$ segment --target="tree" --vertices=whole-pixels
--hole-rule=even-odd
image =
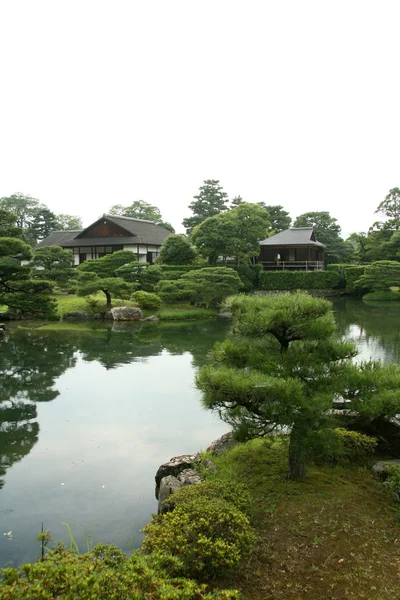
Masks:
[[[46,246],[35,249],[30,264],[32,268],[32,278],[39,279],[37,278],[53,281],[60,285],[65,285],[75,275],[74,264],[74,258],[71,250],[65,250],[58,246]]]
[[[234,197],[231,202],[232,207],[235,207],[242,203],[243,201],[242,197],[240,195],[235,197]]]
[[[291,219],[288,212],[284,210],[283,206],[279,205],[268,205],[261,203],[257,203],[268,212],[269,216],[270,223],[269,232],[271,234],[275,234],[285,230],[289,228],[291,224]]]
[[[149,265],[149,263],[131,262],[120,267],[115,271],[115,275],[122,278],[127,282],[133,284],[132,289],[138,289],[149,292],[154,292],[155,287],[162,277],[162,269],[156,265]]]
[[[385,223],[381,224],[376,223],[375,225],[381,225],[377,228],[393,229],[396,231],[398,231],[400,227],[400,189],[397,187],[391,189],[383,201],[379,205],[376,210],[375,213],[381,214],[388,219]]]
[[[289,459],[289,477],[295,479],[304,477],[307,456],[323,435],[328,439],[336,418],[332,410],[335,398],[342,398],[349,410],[355,411],[366,421],[374,419],[378,415],[392,416],[400,412],[400,368],[396,365],[383,366],[374,362],[355,364],[351,361],[357,353],[354,344],[338,339],[331,303],[302,293],[271,296],[238,296],[230,299],[229,308],[234,314],[233,328],[227,339],[214,347],[212,364],[202,368],[197,378],[197,385],[202,392],[204,406],[219,413],[224,420],[232,425],[235,434],[242,439],[265,436],[280,428],[290,428]]]
[[[157,207],[142,200],[137,200],[127,207],[119,204],[112,206],[109,211],[109,215],[122,216],[152,221],[156,224],[161,226],[174,233],[175,231],[173,227],[170,223],[163,221],[161,213]]]
[[[23,234],[22,228],[16,226],[16,216],[9,211],[4,209],[0,209],[0,237],[13,237],[21,238]]]
[[[350,252],[358,263],[364,263],[367,261],[368,245],[368,235],[364,232],[354,232],[347,238],[345,242],[350,248]]]
[[[82,272],[78,274],[77,287],[77,295],[82,297],[91,295],[100,291],[104,293],[106,298],[106,303],[107,309],[112,309],[112,296],[125,299],[129,297],[132,292],[132,286],[125,282],[122,278],[114,277],[99,277],[95,272]]]
[[[83,226],[82,224],[82,220],[79,216],[70,215],[62,213],[56,215],[56,230],[81,230]]]
[[[373,291],[388,290],[392,287],[400,287],[400,262],[385,260],[381,260],[366,266],[364,273],[356,282],[357,286]]]
[[[320,212],[311,212],[305,213],[296,218],[294,223],[294,227],[313,227],[315,232],[316,239],[326,246],[325,252],[328,263],[335,263],[346,262],[348,258],[349,249],[340,236],[340,226],[335,218],[331,217],[328,211],[322,211]]]
[[[16,193],[8,197],[4,197],[0,198],[0,208],[9,211],[15,215],[16,215],[16,224],[18,227],[25,228],[30,224],[33,215],[32,211],[39,206],[40,202],[35,198],[20,193]]]
[[[184,219],[183,224],[186,229],[186,233],[189,235],[197,224],[198,225],[206,219],[229,209],[226,205],[228,201],[228,197],[219,183],[219,180],[204,180],[203,184],[199,189],[199,193],[193,197],[196,199],[190,203],[189,207],[195,215]]]
[[[248,262],[253,257],[259,255],[259,242],[266,237],[270,223],[267,211],[255,204],[242,202],[235,208],[226,213],[222,213],[208,218],[193,229],[191,238],[198,250],[200,255],[208,259],[209,264],[215,264],[220,259],[225,260],[229,258],[234,259],[237,266],[242,262]]]
[[[26,237],[33,245],[45,238],[53,231],[57,230],[57,223],[55,214],[42,204],[31,210],[31,220],[27,229]]]
[[[157,262],[169,265],[187,265],[192,263],[196,258],[197,254],[195,249],[190,242],[184,235],[178,234],[170,234],[164,241],[161,247]]]
[[[136,256],[131,250],[120,250],[96,259],[86,261],[80,264],[78,268],[79,272],[91,272],[96,274],[103,278],[114,277],[117,269],[125,265],[136,261]]]
[[[52,287],[50,283],[46,281],[33,281],[31,278],[31,270],[29,266],[20,264],[21,261],[29,261],[31,257],[31,251],[29,246],[20,239],[16,238],[1,237],[0,240],[0,304],[6,305],[16,313],[31,317],[39,317],[43,316],[50,317],[54,316],[56,311],[54,298],[49,297],[52,291]]]

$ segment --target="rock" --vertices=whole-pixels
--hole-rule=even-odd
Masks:
[[[77,312],[73,312],[67,313],[63,315],[63,319],[90,319],[92,315],[90,313],[75,311]]]
[[[153,315],[151,316],[149,316],[142,319],[141,320],[145,322],[158,322],[160,320],[157,316]]]
[[[111,311],[107,311],[103,313],[103,318],[106,320],[114,320],[114,318]]]
[[[102,313],[95,313],[92,315],[92,319],[97,320],[99,320],[103,318],[103,317]]]
[[[231,319],[232,317],[232,313],[227,311],[228,312],[222,312],[218,314],[217,315],[218,318],[225,319]]]
[[[170,461],[161,465],[158,470],[155,477],[157,487],[160,486],[161,479],[169,475],[178,476],[180,472],[186,469],[192,469],[193,464],[197,464],[201,462],[201,458],[199,454],[193,455],[189,455],[188,454],[171,458]]]
[[[378,476],[382,479],[385,479],[391,474],[395,471],[400,471],[400,459],[392,459],[384,461],[380,461],[372,466],[372,470],[374,474]]]
[[[205,471],[211,473],[215,473],[217,470],[217,468],[213,461],[207,458],[202,461],[202,466],[204,467]]]
[[[235,439],[234,441],[232,432],[228,432],[216,440],[211,443],[207,450],[207,451],[213,453],[211,454],[219,455],[225,452],[233,447],[238,444]]]
[[[175,477],[171,475],[161,478],[160,485],[158,493],[158,514],[163,513],[168,511],[168,509],[165,505],[166,501],[171,494],[175,492],[182,487],[183,484]]]
[[[140,321],[142,318],[142,312],[140,308],[124,306],[120,307],[116,307],[111,309],[112,315],[115,321]]]
[[[188,468],[180,472],[177,477],[178,481],[183,485],[195,485],[204,482],[204,478],[201,476],[200,472],[192,468]]]

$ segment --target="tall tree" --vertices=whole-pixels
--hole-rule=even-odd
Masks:
[[[26,232],[26,238],[30,243],[35,244],[45,238],[53,231],[57,229],[56,215],[46,207],[43,204],[31,210],[31,219]]]
[[[131,263],[136,262],[136,255],[131,250],[120,250],[111,254],[107,254],[103,257],[91,260],[88,260],[80,264],[78,268],[79,272],[92,272],[103,278],[116,276],[115,273],[118,268]]]
[[[393,229],[398,232],[400,225],[400,189],[397,187],[391,189],[385,198],[378,206],[375,212],[382,215],[387,218],[387,221],[378,228]]]
[[[203,184],[199,189],[199,193],[194,196],[194,200],[190,203],[189,207],[194,214],[194,216],[183,219],[183,224],[186,229],[186,233],[189,235],[195,226],[203,222],[206,218],[211,217],[219,213],[227,210],[228,196],[224,191],[218,180],[204,180]]]
[[[379,363],[354,364],[352,360],[356,353],[355,344],[338,339],[331,304],[325,300],[314,298],[306,294],[283,294],[274,296],[239,296],[231,299],[229,305],[234,317],[233,327],[228,339],[214,348],[214,363],[201,369],[196,383],[202,391],[204,406],[215,411],[227,422],[232,425],[235,433],[243,439],[267,436],[279,427],[290,428],[289,461],[289,477],[295,479],[304,477],[307,456],[321,436],[330,434],[335,423],[335,416],[332,410],[334,399],[341,396],[346,402],[346,408],[355,411],[367,422],[381,415],[389,418],[400,412],[400,368],[396,365],[383,366]]]
[[[122,216],[140,219],[153,221],[154,223],[163,227],[172,233],[174,233],[174,229],[170,223],[164,221],[160,211],[157,207],[142,200],[137,200],[128,206],[124,206],[120,204],[114,205],[110,208],[109,213],[111,215],[118,216]]]
[[[21,238],[23,234],[23,229],[17,226],[16,225],[17,216],[9,211],[4,209],[0,209],[0,237],[4,237]]]
[[[95,272],[81,272],[78,274],[77,285],[77,296],[88,296],[100,291],[103,292],[106,298],[106,303],[107,309],[111,309],[112,305],[112,297],[128,299],[132,292],[132,286],[126,282],[122,278],[114,277],[99,277]]]
[[[235,207],[242,203],[243,201],[242,197],[239,195],[235,197],[234,197],[231,202],[232,207]]]
[[[269,214],[269,219],[271,224],[269,228],[269,233],[273,233],[275,234],[285,230],[289,228],[291,224],[291,218],[288,212],[284,210],[283,206],[279,205],[268,205],[260,202],[259,205],[266,210]]]
[[[30,196],[19,193],[15,193],[8,197],[4,197],[0,198],[0,208],[12,212],[16,217],[16,225],[22,228],[26,228],[32,220],[33,214],[33,209],[37,208],[40,204],[39,200]]]
[[[348,261],[349,248],[340,236],[341,228],[336,218],[331,217],[330,213],[325,211],[304,213],[295,219],[294,227],[313,227],[317,240],[326,246],[325,251],[327,262],[332,263],[338,263]]]
[[[62,213],[56,215],[56,230],[81,230],[83,226],[82,224],[82,220],[80,217],[72,215]]]
[[[161,247],[158,259],[159,263],[174,265],[187,265],[193,263],[197,255],[196,250],[195,249],[186,236],[179,234],[172,234],[165,239]]]
[[[35,279],[43,279],[55,282],[60,285],[65,285],[75,274],[73,254],[71,250],[65,250],[58,246],[46,246],[35,249],[30,264],[32,268],[32,277]]]

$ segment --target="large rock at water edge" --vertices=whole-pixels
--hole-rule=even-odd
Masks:
[[[158,495],[158,513],[167,512],[168,508],[165,503],[169,496],[181,488],[183,484],[175,477],[171,475],[161,478],[161,480]]]
[[[190,485],[195,485],[204,482],[204,478],[201,476],[200,472],[192,468],[188,468],[190,469],[185,469],[178,474],[177,479],[183,486]]]
[[[122,306],[124,307],[116,307],[111,309],[112,316],[115,321],[140,321],[142,318],[142,312],[140,308],[134,307]]]
[[[238,443],[234,440],[232,432],[228,432],[216,440],[211,443],[207,450],[207,451],[213,453],[211,454],[219,455],[225,452],[233,447]]]
[[[192,469],[194,464],[198,464],[201,462],[201,458],[199,454],[193,455],[189,455],[188,454],[171,458],[170,461],[161,465],[158,470],[155,477],[156,482],[156,486],[159,487],[162,479],[163,478],[169,475],[178,476],[180,472],[186,469]]]

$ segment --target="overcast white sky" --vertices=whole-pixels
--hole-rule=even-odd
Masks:
[[[373,211],[391,188],[400,185],[399,35],[400,3],[396,0],[300,0],[108,0],[0,0],[0,197],[20,192],[37,197],[54,211],[81,215],[87,225],[116,203],[127,204],[140,198],[159,207],[164,217],[182,232],[181,219],[192,214],[187,207],[204,179],[218,178],[230,197],[240,194],[247,201],[284,205],[293,217],[306,211],[327,210],[340,221],[344,234],[367,229],[376,218]]]

